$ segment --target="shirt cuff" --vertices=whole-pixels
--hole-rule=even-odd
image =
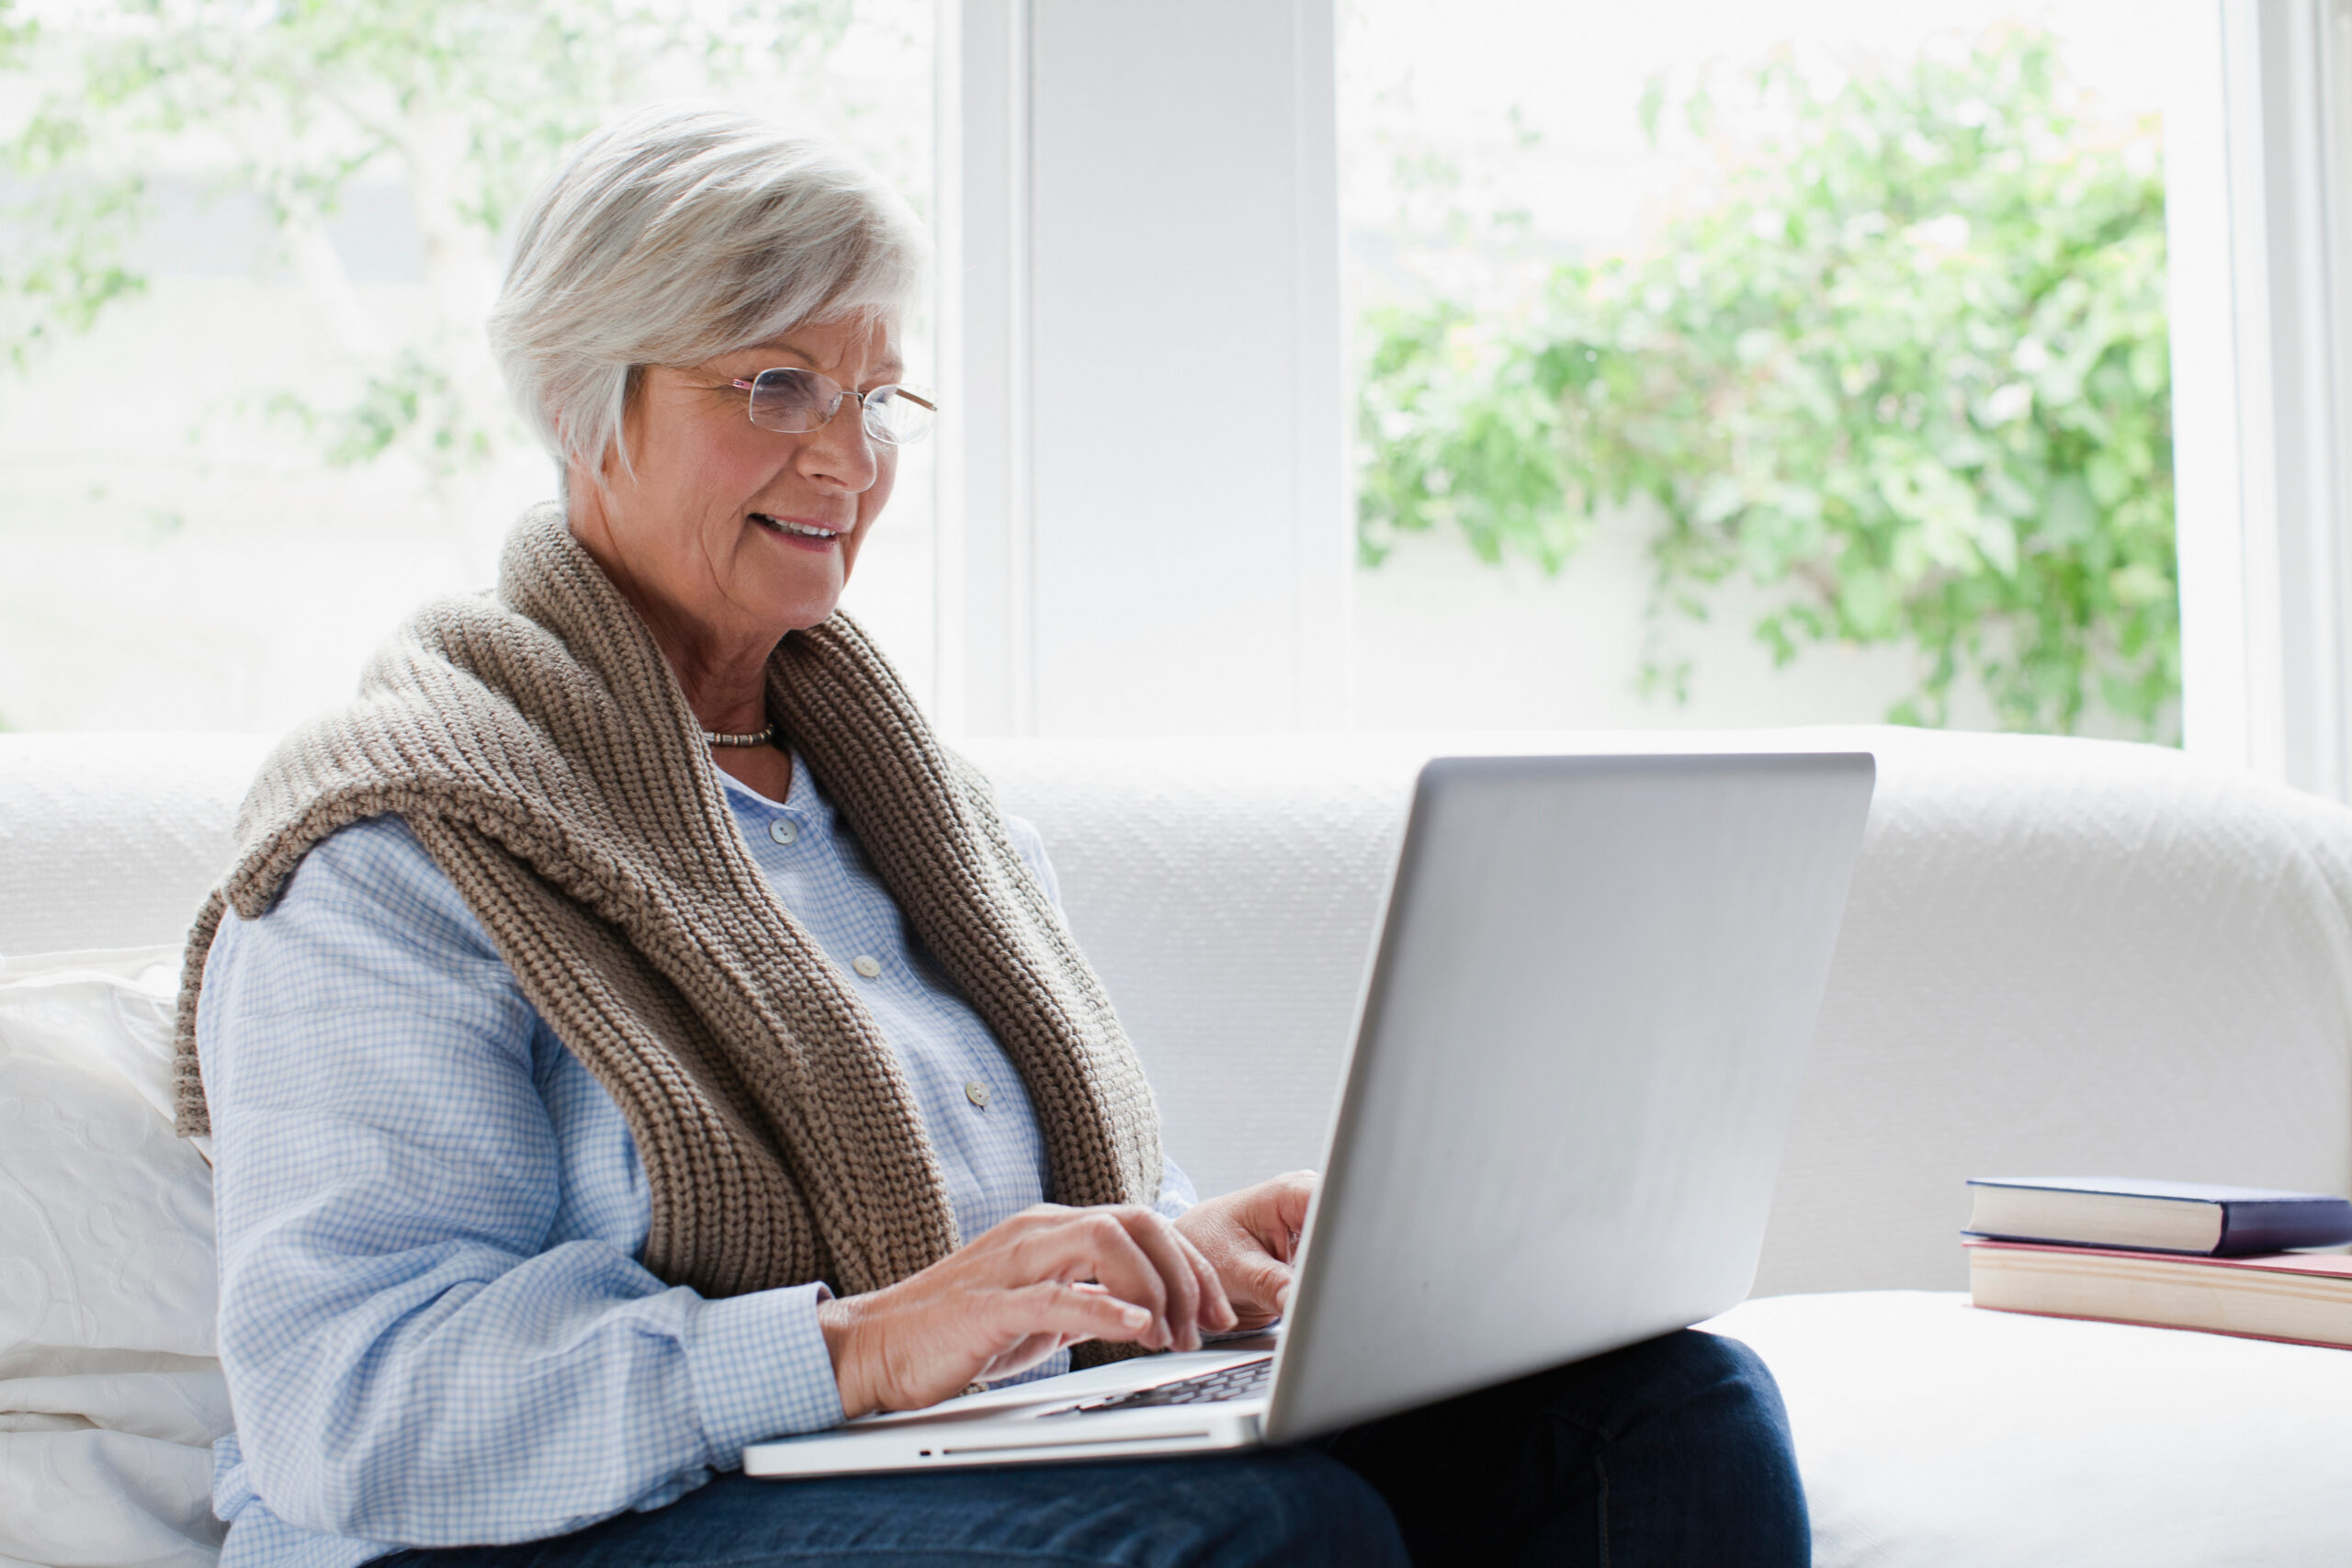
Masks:
[[[1171,1221],[1179,1219],[1198,1202],[1195,1190],[1189,1178],[1172,1159],[1164,1157],[1162,1184],[1155,1208],[1161,1216]]]
[[[844,1420],[833,1368],[818,1319],[817,1306],[832,1298],[822,1281],[701,1303],[690,1321],[683,1342],[712,1469],[738,1469],[744,1446],[767,1438],[825,1429]]]

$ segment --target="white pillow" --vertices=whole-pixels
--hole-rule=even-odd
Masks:
[[[171,1013],[178,952],[156,948],[0,962],[0,1563],[11,1559],[67,1568],[204,1568],[216,1561],[224,1528],[210,1515],[210,1445],[232,1423],[214,1349],[215,1283],[209,1169],[200,1151],[171,1132]]]
[[[2112,1563],[2140,1568],[2342,1568],[2352,1551],[2352,1352],[2198,1333],[1979,1311],[1962,1294],[1890,1292],[1756,1298],[1705,1325],[1747,1341],[1770,1366],[1786,1401],[1814,1523],[1815,1568],[2064,1568]]]

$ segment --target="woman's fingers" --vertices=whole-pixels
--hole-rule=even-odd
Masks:
[[[1197,1348],[1202,1326],[1224,1329],[1238,1322],[1213,1259],[1156,1212],[1133,1205],[1074,1209],[1040,1206],[1004,1223],[946,1259],[876,1292],[827,1303],[819,1310],[847,1411],[909,1408],[935,1402],[974,1379],[1009,1377],[1065,1345],[1089,1338],[1140,1344],[1148,1348]]]
[[[1193,1253],[1164,1217],[1148,1209],[1120,1207],[1109,1211],[1122,1224],[1157,1271],[1166,1299],[1162,1314],[1169,1348],[1187,1351],[1199,1349],[1199,1325],[1203,1297],[1202,1281],[1194,1268]]]
[[[1270,1315],[1277,1315],[1287,1310],[1288,1295],[1295,1276],[1291,1265],[1271,1257],[1261,1257],[1248,1265],[1250,1276],[1244,1293],[1262,1312]]]
[[[1029,1337],[1056,1336],[1067,1342],[1086,1337],[1114,1341],[1136,1341],[1154,1329],[1154,1314],[1145,1308],[1109,1293],[1087,1291],[1064,1282],[1047,1281],[1000,1293],[995,1298],[1005,1329]]]
[[[1202,1202],[1182,1216],[1176,1227],[1214,1267],[1238,1326],[1260,1326],[1286,1312],[1299,1242],[1317,1185],[1316,1172],[1292,1172],[1242,1190]]]
[[[1174,1224],[1154,1211],[1131,1205],[1112,1210],[1159,1272],[1168,1299],[1162,1320],[1170,1332],[1169,1348],[1187,1350],[1199,1348],[1201,1332],[1229,1330],[1238,1323],[1216,1264]]]
[[[1286,1262],[1293,1261],[1318,1180],[1317,1172],[1293,1171],[1262,1182],[1250,1194],[1255,1201],[1249,1205],[1250,1224],[1268,1251]]]
[[[1227,1332],[1238,1325],[1238,1318],[1216,1267],[1197,1245],[1171,1222],[1166,1228],[1185,1253],[1199,1283],[1201,1304],[1199,1321],[1204,1331]]]
[[[1009,1260],[1012,1275],[1001,1283],[1015,1286],[1041,1280],[1093,1280],[1117,1299],[1148,1310],[1150,1327],[1146,1334],[1129,1337],[1153,1349],[1172,1344],[1168,1319],[1170,1290],[1162,1272],[1114,1208],[1099,1207],[1063,1211],[1047,1224],[1030,1231]]]
[[[1196,1348],[1201,1326],[1231,1327],[1234,1319],[1216,1267],[1162,1215],[1139,1206],[1119,1205],[1076,1209],[1040,1206],[1008,1223],[1007,1285],[1046,1278],[1094,1280],[1118,1298],[1149,1309],[1154,1329],[1139,1341],[1153,1348]]]

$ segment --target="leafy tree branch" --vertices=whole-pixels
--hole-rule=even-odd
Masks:
[[[0,148],[0,164],[19,193],[0,253],[0,350],[19,370],[146,288],[149,279],[125,258],[151,208],[151,170],[193,163],[213,170],[219,190],[257,197],[294,276],[324,308],[352,393],[322,406],[309,389],[288,389],[268,404],[316,435],[334,462],[364,464],[399,448],[443,477],[484,457],[505,417],[479,327],[496,287],[499,241],[515,208],[568,144],[648,85],[682,76],[698,87],[820,61],[849,26],[852,0],[278,0],[266,6],[223,0],[100,0],[48,7],[64,19],[47,28],[23,17],[17,0],[0,0],[0,73],[28,73],[46,62],[50,90]],[[362,307],[325,228],[356,180],[394,183],[408,193],[432,309],[422,325],[394,333]]]
[[[2170,725],[2179,682],[2161,169],[2148,136],[2120,136],[2076,118],[2050,39],[2018,29],[1985,39],[1966,60],[1920,62],[1823,89],[1785,63],[1754,73],[1745,87],[1770,130],[1738,145],[1712,199],[1669,223],[1652,253],[1560,266],[1531,320],[1498,323],[1447,304],[1374,313],[1360,404],[1362,556],[1374,565],[1404,533],[1453,530],[1490,562],[1513,554],[1558,571],[1601,508],[1638,505],[1656,513],[1654,621],[1708,615],[1715,588],[1737,577],[1768,592],[1755,634],[1784,664],[1810,643],[1909,644],[1923,653],[1924,676],[1890,717],[1941,724],[1963,671],[1979,679],[2009,728],[2072,731],[2094,700],[2155,737]],[[1658,637],[1645,679],[1679,694],[1690,676]],[[1724,107],[1702,92],[1680,106],[1692,134],[1715,135]],[[1668,106],[1654,92],[1643,107],[1655,134]]]

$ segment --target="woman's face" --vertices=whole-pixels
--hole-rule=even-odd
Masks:
[[[779,434],[750,423],[746,391],[732,385],[776,366],[813,369],[852,390],[864,391],[899,380],[903,371],[885,325],[838,321],[803,326],[778,339],[688,368],[647,367],[623,421],[634,474],[608,465],[608,496],[575,479],[574,529],[638,598],[661,615],[684,617],[707,635],[776,639],[788,631],[815,626],[833,613],[865,536],[888,501],[895,476],[897,448],[870,439],[857,401],[845,397],[828,424],[805,434]]]

